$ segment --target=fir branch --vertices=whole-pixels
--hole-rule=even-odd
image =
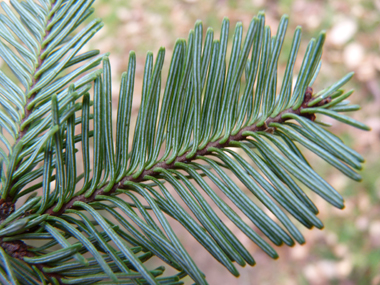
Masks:
[[[46,2],[42,0],[38,5],[32,1],[24,2],[12,1],[10,3],[17,12],[19,17],[5,3],[1,3],[9,18],[1,14],[2,30],[1,37],[16,48],[20,55],[15,54],[1,42],[0,54],[24,87],[24,92],[4,74],[2,74],[3,95],[8,101],[7,110],[16,114],[11,119],[7,119],[6,115],[2,113],[2,118],[7,120],[0,123],[12,135],[14,140],[12,144],[2,135],[1,140],[8,146],[8,155],[2,152],[6,170],[2,172],[1,197],[9,201],[15,197],[18,192],[14,188],[17,184],[18,176],[35,167],[37,163],[37,155],[42,152],[50,136],[57,130],[57,126],[52,126],[49,134],[49,118],[44,117],[46,113],[47,101],[55,93],[60,95],[59,101],[61,101],[69,78],[72,84],[75,84],[78,97],[83,95],[83,90],[79,88],[92,80],[94,73],[77,81],[75,78],[99,64],[100,58],[87,62],[83,67],[70,72],[66,76],[56,79],[62,72],[73,64],[77,64],[96,56],[99,52],[90,52],[85,56],[75,56],[81,48],[102,26],[99,20],[93,21],[77,35],[70,39],[70,33],[91,14],[91,1],[65,2],[55,0]],[[31,146],[37,146],[33,154],[25,149]],[[17,37],[26,47],[16,43]],[[8,29],[13,30],[16,38],[12,35]],[[14,134],[7,124],[13,127]]]
[[[37,61],[38,63],[35,70],[32,75],[32,82],[31,87],[26,90],[26,93],[34,88],[38,83],[42,74],[35,76],[42,65],[46,59],[41,59],[41,55],[43,54],[47,47],[47,45],[40,50]],[[29,107],[29,103],[33,101],[38,92],[39,91],[33,91],[28,97],[27,95],[26,103],[24,107],[24,116],[21,121],[20,125],[21,125],[28,120],[29,116],[33,113],[33,109]],[[50,33],[50,29],[47,28],[55,14],[50,12],[54,10],[56,0],[51,2],[51,6],[50,10],[48,14],[50,16],[47,20],[45,27],[45,35],[42,40],[41,43],[45,41],[48,37]],[[29,128],[29,123],[19,132],[19,135],[15,143],[16,146],[23,138],[28,132]],[[15,165],[14,172],[19,168],[22,161],[21,160]],[[14,197],[13,196],[6,197],[6,201],[12,201]],[[10,188],[12,188],[17,181],[12,181]]]
[[[127,189],[126,182],[143,182],[145,176],[158,176],[159,173],[154,170],[157,168],[162,168],[166,170],[175,169],[175,164],[179,162],[183,163],[187,163],[198,158],[198,156],[203,156],[208,155],[212,152],[208,149],[212,147],[221,149],[222,148],[228,147],[231,141],[240,141],[246,139],[247,136],[243,135],[243,133],[249,131],[253,132],[264,131],[270,131],[271,127],[268,127],[270,123],[282,123],[290,119],[289,117],[283,119],[283,115],[288,114],[293,114],[302,116],[312,121],[315,121],[315,115],[300,112],[304,109],[308,107],[308,103],[312,101],[312,95],[313,91],[310,86],[305,93],[303,102],[301,106],[294,111],[292,107],[281,112],[275,117],[268,118],[260,127],[255,124],[243,128],[235,135],[231,135],[226,142],[220,143],[220,139],[214,142],[210,142],[202,149],[195,152],[191,157],[186,157],[190,151],[176,158],[173,162],[169,163],[165,161],[157,163],[152,167],[143,171],[138,177],[133,177],[133,175],[126,176],[117,183],[115,183],[109,191],[105,191],[108,185],[96,190],[90,197],[86,198],[84,194],[74,197],[69,201],[63,205],[59,211],[54,211],[55,205],[49,208],[45,213],[54,216],[59,216],[69,209],[75,208],[74,203],[78,201],[83,202],[87,204],[96,201],[96,195],[110,195],[116,192],[117,189]],[[329,103],[332,97],[328,97],[318,103],[317,106],[322,106]]]
[[[6,165],[6,175],[2,172],[0,210],[0,280],[16,284],[21,279],[30,284],[46,283],[90,284],[106,282],[140,284],[176,283],[187,274],[198,284],[207,284],[205,277],[172,229],[167,217],[175,219],[218,261],[235,276],[239,275],[235,265],[255,265],[255,260],[204,198],[206,192],[220,210],[251,240],[273,259],[279,257],[271,245],[249,225],[217,194],[203,177],[208,178],[274,245],[304,243],[305,239],[288,214],[307,228],[324,228],[317,216],[318,210],[298,184],[300,182],[337,208],[344,208],[344,201],[340,194],[312,169],[295,143],[300,143],[352,179],[359,181],[363,157],[317,123],[315,114],[325,115],[363,130],[370,129],[365,125],[337,112],[348,110],[357,110],[357,106],[345,106],[352,91],[345,93],[340,88],[352,77],[352,73],[314,95],[311,87],[320,69],[325,32],[309,42],[294,88],[292,82],[294,66],[300,43],[301,28],[296,28],[280,92],[277,93],[277,66],[289,18],[282,16],[276,35],[272,36],[263,13],[252,19],[244,40],[242,23],[236,25],[230,59],[227,66],[227,44],[229,36],[229,20],[224,18],[220,39],[215,41],[213,29],[208,29],[203,45],[203,24],[198,20],[187,41],[181,39],[176,42],[163,95],[161,89],[165,50],[161,48],[154,63],[153,53],[148,53],[144,73],[141,105],[138,113],[131,149],[129,139],[137,57],[131,51],[127,71],[122,76],[116,126],[116,146],[113,142],[111,68],[108,57],[94,50],[77,56],[78,51],[102,26],[100,20],[94,20],[71,39],[70,35],[92,12],[92,0],[64,1],[57,0],[55,7],[47,0],[21,2],[10,0],[20,19],[5,5],[5,10],[11,19],[0,17],[9,26],[26,32],[18,32],[16,41],[5,30],[0,35],[20,52],[21,58],[1,43],[0,53],[19,80],[17,84],[1,73],[6,100],[17,99],[3,104],[9,115],[0,110],[0,138],[10,154],[0,149],[1,162]],[[153,255],[180,272],[175,276],[161,277],[164,267],[148,270],[144,264]],[[77,143],[81,143],[84,174],[77,175]],[[27,248],[25,239],[46,239],[42,246]],[[234,182],[237,178],[258,200],[254,201]],[[66,68],[79,63],[83,65],[63,77],[57,78]],[[31,193],[24,204],[15,210],[13,202]],[[103,69],[90,72],[79,80],[74,79],[95,67],[102,61]],[[183,207],[167,188],[168,183],[188,208]],[[93,166],[90,170],[90,140],[93,136]],[[2,134],[3,128],[15,139],[12,145]],[[250,162],[229,146],[241,148]],[[94,101],[90,100],[89,90],[93,81]],[[133,203],[123,201],[118,194],[125,194]],[[83,128],[80,135],[74,134],[78,123]],[[112,221],[100,213],[103,209],[113,217]],[[241,94],[242,80],[244,73],[246,84]],[[28,186],[40,177],[44,182]],[[263,208],[272,212],[276,219],[265,213]],[[19,82],[27,90],[16,89]],[[51,181],[55,181],[55,189],[50,189]],[[35,59],[33,68],[27,65]],[[61,249],[51,250],[57,244]],[[140,197],[148,204],[143,206]],[[199,158],[204,164],[195,163]],[[22,133],[16,136],[18,127]],[[25,49],[17,40],[31,50]],[[196,184],[205,192],[201,193]]]
[[[33,81],[32,79],[32,84],[28,90],[33,90],[33,88],[37,85],[40,80],[42,74],[38,74],[36,77],[36,75],[38,72],[43,63],[46,61],[46,57],[43,59],[41,59],[41,55],[43,54],[47,47],[48,46],[44,46],[40,51],[37,58],[38,65],[37,65],[35,70],[33,74],[32,75]],[[29,108],[29,103],[32,102],[36,95],[37,95],[38,91],[34,91],[28,96],[24,109],[24,117],[21,121],[21,125],[26,121],[33,112],[33,108]],[[48,27],[53,18],[55,14],[56,13],[50,13],[53,11],[56,4],[56,0],[55,0],[51,2],[51,7],[49,13],[48,12],[49,17],[46,22],[45,27],[45,35],[42,40],[41,43],[42,43],[49,37],[50,33],[50,29],[48,29]],[[15,144],[22,140],[22,139],[28,131],[29,128],[29,124],[24,127],[24,129],[20,131],[19,136]],[[17,165],[16,168],[17,169],[19,165]]]

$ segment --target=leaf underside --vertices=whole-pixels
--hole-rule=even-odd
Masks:
[[[344,208],[344,201],[340,194],[312,169],[300,150],[300,146],[311,151],[353,180],[360,181],[359,171],[364,160],[360,154],[346,146],[342,140],[327,130],[328,124],[315,119],[318,113],[367,131],[367,126],[341,113],[360,109],[346,100],[353,92],[344,92],[342,87],[352,76],[352,72],[334,84],[314,94],[311,87],[320,69],[325,32],[310,41],[297,74],[294,69],[301,38],[301,27],[296,28],[284,75],[278,81],[278,62],[288,23],[288,17],[283,15],[275,35],[266,24],[263,12],[253,18],[244,37],[242,23],[237,23],[231,38],[228,18],[223,20],[219,39],[215,39],[211,27],[204,33],[202,23],[198,21],[186,40],[180,38],[175,44],[167,76],[162,74],[166,51],[161,47],[155,58],[151,52],[146,57],[140,106],[136,120],[131,119],[137,57],[130,51],[128,69],[122,76],[114,130],[112,118],[111,68],[107,54],[101,54],[96,50],[81,53],[81,49],[103,25],[101,20],[85,21],[93,13],[92,0],[22,1],[10,0],[11,7],[1,2],[3,12],[0,16],[0,55],[10,69],[8,73],[0,72],[0,168],[1,172],[0,229],[0,283],[10,284],[182,284],[181,279],[188,275],[196,284],[207,284],[206,277],[197,266],[172,227],[173,218],[234,276],[239,276],[236,266],[255,265],[255,260],[236,235],[237,229],[275,260],[278,256],[273,246],[303,244],[305,240],[297,226],[324,228],[317,216],[318,210],[307,194],[310,190],[337,208]],[[179,272],[174,276],[165,276],[163,266],[151,270],[144,263],[155,256]],[[25,203],[16,209],[14,205],[21,197]],[[234,230],[225,225],[233,223]]]

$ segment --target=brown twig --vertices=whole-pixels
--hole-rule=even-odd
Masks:
[[[22,260],[25,256],[29,257],[33,257],[36,255],[32,252],[28,250],[28,245],[26,245],[23,241],[19,240],[11,241],[3,241],[3,238],[0,237],[0,247],[3,248],[10,257],[15,258]],[[47,273],[43,271],[44,266],[45,267],[50,267],[47,265],[42,263],[40,264],[34,264],[48,279],[55,278],[56,278],[59,283],[60,284],[64,284],[61,282],[62,276],[57,273]]]

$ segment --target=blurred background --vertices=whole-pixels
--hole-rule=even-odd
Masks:
[[[228,16],[231,22],[230,36],[237,21],[241,21],[246,30],[253,16],[261,10],[266,11],[266,23],[272,27],[272,34],[276,32],[277,26],[282,14],[288,13],[290,20],[280,63],[280,70],[284,70],[294,31],[297,25],[303,26],[303,38],[295,71],[300,66],[303,53],[309,40],[323,30],[327,30],[327,37],[324,49],[322,67],[318,78],[313,87],[318,92],[351,71],[355,71],[355,76],[345,88],[356,90],[350,101],[362,105],[362,110],[350,115],[372,127],[372,132],[361,131],[334,121],[332,131],[344,139],[345,143],[362,154],[367,159],[362,172],[363,182],[359,183],[352,181],[320,159],[306,151],[305,153],[317,171],[344,196],[346,204],[345,210],[337,210],[317,197],[313,197],[320,212],[319,216],[326,226],[323,231],[302,229],[306,239],[306,244],[292,248],[278,247],[280,258],[275,261],[269,258],[242,235],[242,241],[252,253],[257,263],[254,267],[239,268],[241,275],[237,280],[220,265],[184,231],[179,227],[175,229],[182,241],[206,275],[210,284],[380,284],[380,107],[380,1],[360,0],[309,1],[303,0],[215,0],[211,1],[191,0],[176,1],[172,0],[149,1],[135,0],[97,0],[95,6],[95,15],[104,19],[105,26],[91,43],[91,47],[99,49],[103,52],[110,51],[114,83],[114,106],[117,106],[118,87],[121,73],[127,69],[129,50],[135,50],[137,57],[137,80],[135,86],[134,111],[137,112],[140,101],[142,75],[146,52],[150,50],[156,53],[160,46],[166,47],[166,67],[167,69],[176,38],[185,38],[197,19],[202,19],[205,32],[207,27],[213,27],[217,39],[223,17]],[[324,117],[323,121],[331,121]]]

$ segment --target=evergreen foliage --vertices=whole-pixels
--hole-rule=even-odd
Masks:
[[[278,80],[277,66],[288,23],[287,16],[282,17],[276,34],[272,35],[262,12],[253,18],[244,37],[242,24],[238,22],[234,31],[231,52],[227,51],[230,28],[228,19],[223,20],[219,39],[215,39],[213,29],[208,29],[204,36],[202,23],[198,21],[186,40],[180,39],[176,41],[167,76],[162,74],[165,52],[162,47],[155,56],[149,52],[146,57],[141,102],[134,130],[130,129],[137,56],[131,51],[127,71],[122,75],[115,132],[112,125],[111,70],[108,55],[95,50],[81,53],[81,49],[103,25],[101,20],[86,21],[93,12],[92,0],[10,0],[11,7],[2,1],[3,12],[0,16],[0,55],[10,69],[7,73],[0,71],[0,158],[1,166],[0,235],[0,283],[9,284],[181,284],[181,279],[187,275],[198,284],[207,284],[206,279],[176,235],[169,222],[173,219],[183,226],[210,254],[235,276],[239,275],[236,265],[255,265],[255,260],[225,223],[227,218],[269,256],[275,259],[278,255],[272,246],[303,244],[305,240],[296,225],[301,224],[307,228],[324,228],[317,216],[318,210],[304,191],[308,188],[336,207],[342,209],[345,204],[340,194],[312,169],[297,146],[303,146],[357,182],[364,158],[327,130],[328,125],[315,119],[318,113],[367,131],[367,126],[341,113],[360,109],[346,100],[352,93],[343,91],[342,86],[352,77],[352,73],[316,94],[311,88],[320,68],[325,32],[310,41],[293,87],[294,66],[300,44],[301,28],[296,28],[284,76]],[[179,272],[172,277],[164,274],[164,267],[148,268],[144,263],[154,255]],[[244,191],[235,183],[238,179],[248,190]],[[20,199],[26,201],[16,209],[15,204]],[[255,229],[244,220],[243,215],[255,225]],[[230,204],[235,205],[242,213],[235,212]],[[83,173],[78,173],[78,164],[83,166]]]

